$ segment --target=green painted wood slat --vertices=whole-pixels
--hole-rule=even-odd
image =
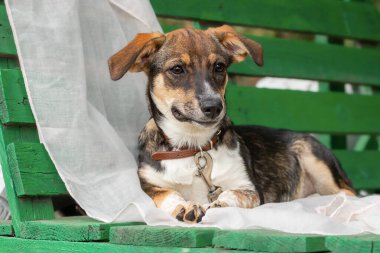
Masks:
[[[0,60],[0,69],[6,69],[19,68],[18,60],[14,58],[7,58],[1,57]]]
[[[42,144],[38,143],[11,143],[7,149],[8,157],[12,178],[14,183],[17,196],[51,196],[67,194],[67,190],[47,152]]]
[[[25,239],[42,240],[67,241],[107,241],[109,237],[110,228],[118,226],[141,225],[145,223],[139,222],[132,222],[104,223],[85,216],[75,216],[73,217],[67,217],[50,220],[27,221],[22,223],[20,237]]]
[[[34,124],[35,122],[31,109],[23,80],[22,74],[19,69],[10,69],[6,70],[2,69],[4,70],[0,70],[0,96],[1,118],[2,123],[7,124]]]
[[[3,2],[1,2],[0,5],[0,55],[3,56],[12,57],[16,57],[17,55],[16,49],[11,28],[8,19],[5,6]]]
[[[225,231],[221,230],[216,232],[213,241],[214,246],[229,249],[247,250],[265,252],[319,252],[326,251],[324,236],[316,235],[309,235],[293,234],[282,232],[266,230],[247,230]]]
[[[380,77],[378,69],[373,66],[380,66],[380,50],[374,49],[352,48],[335,45],[321,44],[310,42],[294,40],[245,35],[247,37],[253,39],[260,43],[264,49],[264,67],[257,67],[250,58],[239,64],[233,64],[228,71],[231,74],[257,76],[269,76],[293,78],[308,79],[339,82],[361,83],[367,85],[380,86]],[[168,32],[181,27],[174,26],[163,25],[164,32]]]
[[[234,87],[230,86],[228,89],[228,108],[230,114],[237,124],[261,124],[276,127],[285,127],[300,131],[319,132],[354,133],[380,133],[380,119],[375,115],[371,115],[368,109],[373,108],[379,108],[380,105],[376,96],[366,96],[334,94],[326,93],[313,94],[301,92],[269,90],[260,90],[248,87]],[[34,119],[24,90],[16,86],[18,88],[13,90],[4,81],[2,87],[6,94],[13,94],[7,97],[5,104],[9,108],[5,114],[17,113],[15,116],[3,116],[3,118],[12,118],[12,121],[4,120],[9,123],[33,123]],[[16,70],[1,71],[2,77],[13,76],[20,72]],[[17,101],[13,103],[6,102],[10,100]],[[16,107],[21,109],[12,109],[12,106]],[[307,122],[303,119],[308,116]],[[364,108],[369,108],[363,113]]]
[[[1,143],[1,145],[5,144],[4,148],[5,152],[7,147],[10,143],[22,142],[35,143],[39,143],[39,139],[37,131],[37,129],[35,126],[15,125],[9,125],[11,126],[0,124],[0,130],[2,133],[3,143]],[[6,155],[6,153],[3,154]]]
[[[376,66],[380,66],[380,50],[359,48],[350,48],[336,45],[318,44],[311,42],[273,38],[247,36],[261,43],[264,49],[264,67],[257,67],[249,57],[242,64],[235,64],[230,67],[229,72],[233,74],[261,76],[270,76],[305,79],[310,79],[324,81],[361,84],[380,86],[380,76]]]
[[[179,5],[176,0],[150,0],[155,12],[158,16],[209,21],[224,23],[227,22],[235,25],[252,26],[283,30],[322,34],[352,38],[380,41],[380,15],[373,4],[369,3],[349,1],[313,0],[301,0],[297,1],[287,0],[245,0],[235,1],[213,0],[202,0],[182,1]]]
[[[127,253],[181,253],[185,252],[194,253],[208,253],[225,252],[224,250],[209,248],[189,248],[167,247],[157,247],[141,246],[121,245],[98,242],[71,242],[61,241],[39,240],[32,240],[9,237],[0,237],[0,243],[2,252],[32,253],[51,253],[53,252],[70,253],[121,253],[129,252]],[[252,251],[228,251],[234,253],[249,253]]]
[[[0,221],[0,236],[11,236],[13,234],[13,230],[11,221]]]
[[[138,246],[173,247],[187,247],[191,248],[210,247],[230,249],[247,250],[258,252],[319,252],[327,250],[324,244],[324,237],[316,235],[299,235],[273,231],[265,230],[252,230],[226,231],[210,228],[195,228],[152,226],[131,226],[125,227],[121,226],[111,228],[110,235],[110,243],[119,244],[124,244]]]
[[[352,181],[354,188],[357,189],[376,190],[380,188],[380,151],[357,151],[337,150],[333,150],[333,152],[337,157],[348,176]]]
[[[196,253],[207,252],[226,252],[226,250],[215,248],[189,248],[167,247],[136,246],[116,244],[97,242],[72,242],[64,241],[42,240],[33,240],[0,236],[0,240],[1,250],[4,252],[14,252],[33,253],[37,252],[44,253],[56,252],[79,253],[85,253],[90,252],[94,253],[107,252],[119,253],[124,252],[145,252],[149,253],[184,252],[192,252]],[[331,246],[329,241],[331,237],[327,237],[327,245],[333,252],[340,253],[374,252],[379,253],[379,245],[376,240],[374,243],[373,251],[353,251],[359,248],[351,245],[353,244],[347,244],[352,247],[346,247],[346,251],[340,250],[339,246],[333,240]],[[248,253],[258,251],[238,250],[229,250],[229,252],[244,252]],[[361,248],[367,249],[369,247],[365,246]]]
[[[209,228],[195,228],[175,227],[153,226],[129,226],[125,227],[112,227],[110,233],[110,242],[116,244],[125,244],[139,246],[171,247],[198,248],[203,247],[212,246],[212,241],[214,234],[217,229]]]
[[[32,198],[19,198],[15,191],[15,186],[11,174],[6,148],[10,143],[17,142],[38,142],[39,140],[36,128],[21,126],[5,126],[0,123],[0,154],[2,170],[7,193],[7,197],[12,217],[12,224],[16,236],[20,236],[20,224],[24,221],[47,219],[54,219],[55,215],[54,214],[53,204],[51,198],[42,197]]]
[[[366,133],[371,134],[380,134],[380,119],[377,108],[380,108],[380,96],[349,95],[338,93],[320,93],[280,90],[261,89],[249,87],[243,87],[234,85],[230,85],[227,89],[227,112],[235,124],[240,125],[250,125],[254,124],[280,128],[286,128],[298,131],[319,133],[356,134]]]
[[[368,234],[366,235],[344,236],[330,236],[326,238],[326,247],[334,253],[359,253],[357,252],[364,253],[380,253],[380,235]]]

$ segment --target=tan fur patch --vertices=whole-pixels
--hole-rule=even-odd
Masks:
[[[314,157],[305,157],[304,162],[306,166],[307,173],[311,176],[311,180],[317,192],[323,195],[335,194],[336,193],[340,191],[340,189],[336,184],[334,180],[331,172],[328,166],[323,162],[318,160]]]
[[[153,92],[157,98],[164,99],[165,97],[165,92],[162,90],[166,89],[164,81],[164,77],[162,73],[158,75],[157,75],[153,81],[154,87]]]
[[[162,202],[166,200],[169,196],[173,194],[177,194],[174,190],[168,189],[156,188],[156,192],[155,194],[152,198],[155,203],[157,207],[161,207]]]
[[[236,33],[233,28],[227,25],[223,25],[223,26],[215,28],[209,28],[206,33],[212,34],[223,44],[226,49],[232,53],[234,62],[241,62],[249,54],[258,66],[263,66],[263,51],[261,45],[254,41],[246,38]]]
[[[316,193],[315,187],[314,186],[311,180],[309,175],[306,174],[305,170],[301,169],[301,172],[299,182],[296,193],[292,199],[294,199],[303,198],[313,194]]]
[[[108,62],[111,76],[112,80],[117,80],[121,78],[128,70],[132,72],[146,71],[148,66],[147,65],[146,58],[158,50],[165,40],[165,36],[159,33],[139,33],[128,45],[112,56],[110,58]]]
[[[148,132],[157,130],[157,126],[156,123],[153,118],[151,119],[147,122],[147,123],[145,127]]]
[[[314,156],[308,143],[304,141],[300,140],[292,144],[292,149],[298,154],[301,167],[305,174],[310,180],[316,192],[322,195],[326,195],[338,193],[341,189],[335,182],[334,178],[330,169],[325,163]],[[304,194],[310,194],[310,192],[304,192],[303,191],[303,196],[298,197],[307,197]],[[307,177],[303,177],[304,180]]]
[[[215,63],[217,59],[217,55],[213,53],[211,53],[208,57],[208,61],[213,64],[214,63]]]
[[[196,102],[195,91],[196,90],[184,91],[186,90],[180,88],[176,88],[176,89],[168,87],[165,85],[164,78],[163,74],[159,74],[154,80],[154,86],[153,93],[157,99],[158,98],[165,106],[169,106],[169,104],[168,103],[177,101],[178,103],[178,108],[179,106],[182,111],[184,111],[184,105],[188,104],[186,105],[192,104]]]
[[[341,190],[345,192],[349,195],[357,196],[356,195],[357,193],[356,192],[353,188],[352,190],[352,187],[347,184],[347,182],[342,179],[339,179],[339,184],[342,189],[344,190]]]
[[[341,191],[345,192],[348,196],[356,196],[356,193],[351,190],[347,189],[342,189]]]
[[[296,192],[295,196],[296,200],[297,198],[301,198],[306,195],[305,190],[306,185],[305,184],[305,171],[303,170],[301,170],[299,182]]]
[[[153,84],[154,82],[153,89],[153,94],[162,102],[163,102],[167,99],[172,98],[174,94],[171,93],[173,93],[173,89],[169,89],[169,88],[165,86],[163,74],[160,74],[154,79]]]
[[[178,193],[171,189],[167,189],[158,187],[152,187],[154,186],[145,189],[145,190],[148,195],[152,198],[157,207],[161,207],[161,205],[166,199],[166,198],[170,197],[170,195],[174,194],[178,194]]]
[[[188,65],[189,63],[190,65],[191,60],[189,54],[185,53],[182,53],[180,57],[183,62]]]
[[[237,63],[240,62],[241,62],[245,59],[248,54],[248,50],[247,49],[241,41],[235,35],[231,34],[227,34],[224,38],[225,39],[221,42],[226,48],[232,52],[233,56],[233,61]]]
[[[248,190],[232,190],[232,191],[236,197],[236,198],[238,202],[238,207],[245,208],[253,208],[259,205],[260,203],[260,199],[256,191]]]
[[[223,192],[222,193],[217,200],[210,204],[210,208],[221,207],[227,207],[225,206],[233,207],[248,208],[252,208],[256,207],[260,205],[260,198],[257,191],[253,190],[243,189],[239,190],[227,190]]]
[[[228,83],[228,75],[226,75],[224,86],[221,88],[220,92],[222,97],[226,96],[225,95],[226,88]]]

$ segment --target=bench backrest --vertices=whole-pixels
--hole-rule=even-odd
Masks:
[[[29,104],[22,75],[19,67],[16,50],[10,25],[8,19],[3,1],[0,1],[0,113],[0,147],[1,165],[6,186],[7,192],[7,197],[11,211],[13,228],[17,236],[20,234],[20,225],[23,221],[51,219],[55,219],[52,196],[67,194],[65,187],[43,145],[39,143],[39,140],[34,118]]]
[[[6,15],[4,3],[0,2],[0,91],[0,156],[15,233],[20,234],[20,222],[31,220],[54,219],[54,213],[52,197],[68,193],[43,145],[39,141],[34,118],[31,110],[17,59],[17,55],[10,26]],[[237,1],[207,0],[176,1],[172,0],[150,0],[158,16],[194,20],[196,25],[228,23],[234,25],[248,26],[322,34],[335,37],[369,41],[376,44],[380,39],[380,17],[372,5],[362,2],[355,2],[324,0],[317,1],[307,0],[298,1],[286,0],[241,0]],[[367,134],[376,135],[380,133],[380,118],[377,111],[380,107],[379,95],[348,95],[341,92],[324,92],[316,93],[262,89],[231,85],[228,91],[229,114],[237,124],[259,124],[317,133],[350,134]],[[380,85],[380,76],[376,68],[380,63],[380,51],[375,48],[362,48],[316,43],[309,41],[254,36],[263,46],[265,51],[265,67],[257,68],[249,60],[230,69],[231,76],[275,76],[301,78],[333,82],[338,88],[347,82],[375,87]],[[335,150],[357,189],[380,189],[380,153],[376,150],[365,150],[360,152],[351,150]],[[162,22],[165,31],[177,28],[164,22]]]

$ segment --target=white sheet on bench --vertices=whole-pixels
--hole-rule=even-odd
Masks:
[[[107,65],[107,59],[134,37],[137,32],[159,31],[160,28],[148,1],[134,0],[8,0],[6,2],[8,14],[11,20],[28,94],[37,123],[41,140],[45,145],[70,193],[91,217],[108,222],[144,220],[149,224],[185,225],[174,220],[165,213],[156,208],[151,200],[140,188],[136,172],[137,140],[138,133],[148,118],[148,114],[145,101],[145,88],[146,78],[141,74],[129,74],[120,81],[114,82],[110,80]],[[230,229],[260,227],[299,233],[342,234],[353,234],[368,231],[380,234],[380,197],[376,196],[359,199],[340,194],[335,196],[316,197],[279,204],[267,204],[251,210],[233,208],[215,209],[209,211],[204,219],[204,225]]]

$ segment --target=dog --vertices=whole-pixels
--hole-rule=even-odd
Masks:
[[[190,223],[200,222],[208,209],[222,207],[254,208],[265,203],[289,201],[317,193],[322,195],[333,194],[343,191],[350,195],[355,195],[352,185],[335,156],[316,139],[310,135],[281,129],[276,129],[260,126],[234,126],[226,114],[225,92],[228,78],[226,70],[231,64],[241,62],[249,55],[258,66],[263,66],[263,51],[260,44],[239,34],[229,25],[204,30],[180,29],[165,34],[157,33],[140,33],[128,45],[108,59],[111,78],[118,81],[127,71],[136,72],[144,71],[148,77],[148,82],[146,96],[151,117],[139,137],[139,166],[138,173],[142,188],[153,200],[157,207],[163,209],[178,220]]]

